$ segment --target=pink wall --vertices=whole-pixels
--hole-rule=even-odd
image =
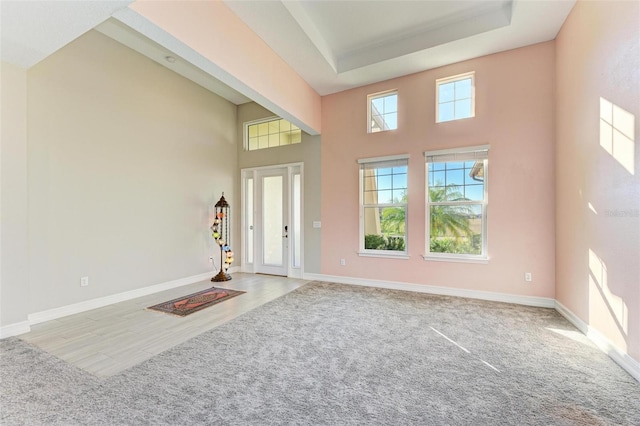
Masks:
[[[556,196],[557,251],[556,292],[558,301],[636,360],[640,359],[640,145],[638,141],[640,114],[640,2],[601,2],[578,1],[562,28],[556,41],[557,109],[556,132],[556,155],[557,173]]]
[[[254,100],[264,97],[269,101],[269,109],[287,118],[289,114],[302,122],[302,126],[308,133],[317,134],[321,132],[321,99],[317,92],[288,65],[257,35],[227,7],[220,1],[158,1],[138,0],[129,7],[187,45],[251,89]]]
[[[554,298],[554,118],[554,42],[547,42],[415,74],[323,97],[322,102],[322,274],[374,279]],[[425,178],[424,151],[476,145],[490,144],[489,163],[489,207],[488,218],[489,263],[481,264],[426,261],[422,257],[425,245]],[[358,168],[357,159],[407,153],[411,156],[409,161],[408,260],[358,257]],[[469,71],[476,72],[476,117],[467,120],[435,124],[435,80]],[[399,130],[370,134],[366,132],[367,94],[397,88],[399,95]],[[524,272],[533,272],[533,283],[524,283]],[[340,266],[339,258],[346,258],[346,266]]]

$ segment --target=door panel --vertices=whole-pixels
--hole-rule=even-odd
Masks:
[[[257,226],[256,241],[255,272],[286,276],[288,275],[288,203],[287,168],[282,168],[258,171],[256,188],[257,204],[259,208],[259,218],[255,221]]]
[[[288,165],[242,170],[243,188],[242,242],[242,265],[245,272],[261,273],[302,278],[303,252],[302,246],[303,222],[302,212],[303,198],[303,174],[301,165]]]
[[[262,236],[263,264],[273,266],[283,266],[284,249],[283,234],[284,227],[283,208],[283,182],[284,180],[282,176],[265,176],[262,180],[263,187],[262,188],[263,201],[262,206],[263,231]]]

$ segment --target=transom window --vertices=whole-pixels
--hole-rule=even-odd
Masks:
[[[390,254],[401,255],[407,253],[407,191],[408,155],[360,160],[360,254],[381,255]]]
[[[246,123],[245,122],[246,148],[250,151],[300,143],[302,134],[300,128],[284,119],[278,118],[270,118]]]
[[[473,117],[475,114],[475,103],[474,94],[475,90],[474,81],[474,72],[468,73],[446,78],[436,80],[436,122],[443,122]]]
[[[439,257],[465,259],[487,259],[487,170],[489,145],[482,146],[451,150],[425,152],[427,173],[426,240],[426,252],[425,259],[429,257],[435,258]]]
[[[372,133],[389,130],[397,130],[398,110],[398,96],[397,91],[389,91],[368,96],[368,132]]]

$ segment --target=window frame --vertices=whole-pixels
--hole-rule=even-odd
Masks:
[[[279,147],[295,145],[301,143],[302,143],[302,129],[293,123],[288,120],[284,118],[279,116],[274,115],[267,117],[249,121],[243,123],[243,145],[244,151],[251,152],[259,151],[263,149],[277,148]],[[300,142],[289,143],[284,145],[280,144],[277,146],[263,148],[259,148],[252,150],[250,147],[249,126],[264,123],[268,123],[274,121],[278,121],[281,120],[285,120],[291,124],[292,126],[296,126],[299,131],[300,129]],[[279,134],[283,132],[279,132]]]
[[[358,255],[365,257],[381,257],[392,258],[409,259],[408,251],[409,241],[409,228],[408,201],[405,203],[386,203],[364,204],[364,172],[366,164],[371,164],[402,160],[406,160],[407,174],[407,194],[409,189],[409,154],[396,155],[381,157],[367,158],[358,160],[359,170],[359,238]],[[404,237],[405,245],[404,251],[388,250],[381,250],[365,249],[364,243],[365,239],[364,220],[366,207],[370,208],[375,206],[390,207],[404,207],[405,211],[405,233]]]
[[[445,123],[455,121],[463,120],[475,117],[475,102],[476,98],[475,89],[475,71],[471,71],[453,76],[437,79],[435,89],[435,123]],[[464,80],[469,78],[471,79],[471,107],[470,116],[462,118],[453,118],[450,120],[440,120],[440,86],[444,84],[453,83]],[[457,100],[454,94],[454,117],[455,117],[455,101]]]
[[[381,133],[385,132],[394,131],[398,129],[398,124],[396,120],[396,129],[382,129],[378,131],[373,131],[371,123],[372,123],[372,104],[373,100],[386,97],[394,94],[399,101],[398,89],[391,89],[384,91],[375,93],[367,95],[367,133],[370,134]],[[399,113],[399,105],[400,104],[396,103],[396,115],[398,119]]]
[[[425,252],[423,259],[429,261],[465,262],[469,263],[488,263],[489,258],[488,249],[488,184],[489,169],[488,165],[490,146],[489,144],[424,152],[425,161]],[[431,252],[430,248],[431,238],[431,231],[430,227],[431,219],[431,205],[477,205],[481,204],[482,220],[481,228],[482,244],[480,255],[449,253]],[[429,160],[430,157],[443,157],[448,156],[453,158],[445,162],[452,162],[473,161],[470,157],[476,156],[476,161],[481,158],[483,159],[483,200],[432,202],[431,203],[429,192],[429,164],[435,163]]]

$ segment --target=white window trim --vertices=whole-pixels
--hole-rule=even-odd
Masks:
[[[397,128],[393,129],[385,130],[383,129],[379,132],[372,132],[371,123],[372,118],[371,111],[371,106],[372,100],[379,97],[383,97],[388,95],[395,94],[399,98],[397,89],[392,89],[384,91],[375,93],[367,95],[367,134],[379,133],[397,130]]]
[[[476,256],[464,255],[461,254],[456,257],[451,257],[455,255],[443,254],[442,256],[438,256],[434,254],[424,254],[422,256],[423,260],[428,261],[462,263],[489,264],[489,257],[483,258],[477,258]]]
[[[408,170],[409,154],[396,155],[380,157],[373,157],[356,160],[359,166],[359,246],[357,254],[362,257],[394,258],[395,259],[409,259],[408,251],[409,241],[408,225],[409,221],[408,214],[408,204],[390,204],[387,206],[405,206],[405,249],[403,252],[387,250],[373,250],[364,248],[364,220],[363,177],[363,164],[374,163],[385,161],[402,160],[407,160],[407,172]],[[407,192],[409,183],[407,181]],[[408,180],[408,172],[407,177]]]
[[[358,159],[357,162],[359,164],[375,163],[376,162],[388,161],[408,159],[410,158],[410,154],[402,154],[398,155],[395,155],[379,157],[373,157],[361,159]]]
[[[445,123],[455,121],[463,120],[475,117],[475,101],[476,97],[475,90],[475,71],[464,73],[453,76],[442,78],[436,80],[435,101],[435,123]],[[439,109],[440,105],[439,98],[439,87],[440,85],[465,79],[471,77],[471,113],[470,117],[459,119],[455,119],[444,121],[439,121]]]
[[[461,254],[441,253],[430,253],[430,205],[428,192],[429,184],[428,162],[427,157],[432,156],[480,152],[487,151],[487,156],[490,149],[490,144],[465,147],[461,147],[449,149],[429,151],[424,151],[425,162],[425,252],[422,256],[425,261],[437,261],[487,264],[489,260],[488,247],[488,177],[489,173],[488,168],[488,159],[485,159],[483,192],[482,211],[483,218],[482,227],[482,233],[483,237],[482,246],[482,253],[479,255]],[[478,204],[478,201],[469,201],[468,204]]]
[[[391,251],[371,250],[366,250],[363,252],[361,251],[357,252],[358,256],[363,257],[387,258],[396,259],[402,259],[407,260],[411,258],[407,253],[403,252],[399,252],[399,254],[395,254]],[[406,245],[406,238],[405,243]]]

